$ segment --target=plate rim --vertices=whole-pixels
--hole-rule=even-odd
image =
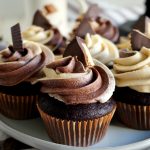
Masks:
[[[85,148],[83,147],[76,147],[64,145],[55,143],[51,141],[46,141],[32,136],[17,130],[13,128],[7,124],[2,121],[0,121],[0,130],[1,130],[7,134],[22,142],[27,144],[36,148],[38,148],[40,147],[37,147],[38,143],[38,142],[42,143],[42,145],[40,144],[41,146],[47,144],[45,145],[50,145],[52,149],[64,149],[69,150],[70,148],[74,150],[84,150]],[[130,149],[135,150],[143,148],[147,148],[150,147],[150,138],[140,141],[125,145],[121,146],[111,147],[100,148],[96,147],[96,148],[87,147],[86,146],[86,150],[117,150],[123,149],[121,150],[128,150]],[[25,141],[21,140],[24,139]]]

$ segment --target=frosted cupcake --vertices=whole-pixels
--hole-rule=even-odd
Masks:
[[[91,5],[85,14],[84,14],[78,19],[77,19],[75,27],[74,27],[72,32],[71,35],[72,38],[76,36],[78,36],[84,38],[87,33],[94,34],[98,34],[107,39],[112,41],[113,42],[118,42],[119,36],[119,31],[117,27],[113,25],[110,21],[99,16],[100,12],[98,5],[94,4],[95,5]]]
[[[149,63],[150,65],[150,40],[148,32],[146,32],[146,34],[141,32],[137,30],[133,30],[131,34],[131,38],[132,52],[126,51],[125,50],[121,51],[120,52],[120,58],[116,59],[114,62],[113,71],[116,81],[116,89],[114,93],[114,98],[117,102],[118,109],[117,107],[117,109],[118,115],[121,121],[126,125],[131,128],[149,130],[150,128],[149,118],[150,108],[150,85],[149,81],[150,71],[149,73],[150,68]]]
[[[73,49],[68,56],[49,64],[45,69],[45,78],[38,80],[42,85],[41,92],[43,93],[38,103],[38,108],[47,130],[48,134],[52,141],[57,143],[75,146],[88,146],[93,144],[97,142],[102,139],[105,134],[116,108],[115,102],[111,99],[115,86],[115,82],[113,76],[111,72],[106,66],[101,63],[96,61],[96,66],[94,63],[88,49],[83,41],[77,36],[75,40],[71,44],[76,45],[74,48],[76,53],[76,57],[71,53],[75,51]]]
[[[22,43],[19,24],[17,24],[11,28],[12,32],[12,34],[13,46],[9,46],[9,47],[5,49],[0,51],[0,113],[10,118],[17,119],[28,119],[37,116],[36,106],[35,104],[38,99],[38,97],[40,86],[39,84],[32,85],[31,82],[32,82],[40,76],[42,75],[42,70],[44,66],[53,61],[54,61],[54,56],[50,50],[46,47],[40,44],[33,42],[27,41],[24,43]]]

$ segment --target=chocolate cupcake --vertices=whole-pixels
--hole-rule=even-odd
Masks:
[[[65,49],[66,45],[66,38],[62,35],[58,29],[51,24],[40,10],[37,10],[34,16],[33,23],[33,25],[27,29],[27,30],[22,33],[25,40],[28,40],[36,42],[43,44],[47,46],[52,50],[55,55],[62,55]]]
[[[78,36],[72,43],[75,49],[71,49],[67,56],[54,62],[49,64],[45,69],[45,76],[47,77],[38,80],[42,85],[41,92],[43,93],[40,98],[38,102],[38,109],[40,113],[46,127],[48,134],[52,141],[62,144],[76,146],[88,146],[93,144],[97,142],[102,139],[105,134],[116,108],[115,102],[111,99],[115,86],[115,82],[112,74],[108,68],[96,60],[96,65],[95,65],[87,48],[84,42]],[[76,48],[76,54],[71,52],[75,52]]]
[[[70,33],[71,37],[78,36],[84,38],[87,33],[94,34],[98,34],[107,39],[112,41],[113,42],[118,42],[119,36],[119,32],[118,28],[113,25],[110,21],[99,16],[100,12],[98,5],[94,4],[95,5],[91,5],[85,14],[84,14],[77,19],[76,22],[75,26],[71,34]]]
[[[35,105],[38,98],[40,86],[41,85],[37,84],[32,85],[31,83],[35,81],[37,78],[42,76],[42,71],[43,67],[54,60],[54,56],[52,52],[46,47],[40,44],[33,42],[27,41],[23,43],[22,44],[22,40],[20,32],[20,28],[19,24],[17,24],[11,28],[12,34],[13,46],[9,46],[9,47],[5,49],[0,51],[0,113],[10,118],[17,119],[28,119],[37,116],[36,105]]]
[[[150,82],[149,84],[150,68],[149,66],[150,62],[150,39],[147,35],[149,34],[140,33],[142,32],[135,30],[131,33],[131,38],[132,52],[123,50],[124,51],[120,51],[120,58],[116,59],[114,62],[113,71],[116,81],[116,86],[117,86],[113,96],[114,98],[117,102],[117,113],[119,118],[123,123],[129,127],[137,129],[145,130],[149,130],[150,128],[149,116],[150,112]]]

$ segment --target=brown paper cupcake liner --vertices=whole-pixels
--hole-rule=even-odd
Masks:
[[[36,103],[38,99],[38,95],[28,96],[19,96],[9,95],[2,93],[0,93],[0,113],[7,117],[11,118],[12,119],[18,119],[16,120],[24,119],[28,119],[33,118],[38,116],[38,112],[36,107]]]
[[[53,117],[45,113],[38,107],[38,109],[46,127],[48,134],[52,141],[56,142],[56,143],[74,146],[79,146],[83,147],[91,145],[98,142],[99,141],[103,138],[106,132],[112,118],[116,109],[116,107],[108,114],[102,117],[96,119],[84,121],[78,121],[64,120]]]
[[[117,102],[117,114],[120,120],[127,126],[131,128],[142,130],[149,130],[150,128],[150,106],[134,105],[127,104],[119,102]]]

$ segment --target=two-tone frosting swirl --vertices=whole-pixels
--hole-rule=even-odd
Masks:
[[[96,20],[91,20],[90,23],[94,31],[98,34],[99,34],[104,37],[112,41],[113,42],[117,42],[119,37],[119,33],[118,28],[113,25],[109,20],[104,19],[100,17],[97,17]]]
[[[27,30],[23,32],[23,35],[22,33],[24,39],[27,40],[37,42],[45,45],[49,47],[54,53],[58,54],[62,54],[66,45],[65,44],[65,40],[58,30],[54,28],[51,28],[47,30],[44,30],[44,28],[38,26],[32,25],[32,26],[27,29]]]
[[[110,70],[101,63],[96,61],[97,65],[98,66],[94,66],[85,68],[81,61],[78,60],[77,57],[68,56],[68,57],[63,58],[51,63],[44,69],[45,75],[47,77],[38,80],[38,82],[42,83],[42,85],[41,92],[49,94],[51,97],[55,97],[58,100],[62,101],[67,104],[83,104],[99,102],[104,103],[108,101],[111,97],[115,87],[115,81],[112,74]]]
[[[104,19],[100,17],[90,18],[87,19],[82,16],[76,20],[72,33],[69,34],[71,35],[69,36],[74,37],[74,35],[79,36],[83,38],[84,38],[84,37],[87,33],[94,34],[98,34],[107,39],[113,42],[118,42],[119,36],[119,32],[118,28],[113,25],[109,20]]]
[[[112,65],[114,60],[115,59],[119,57],[119,52],[117,48],[114,43],[113,43],[110,41],[106,39],[101,37],[101,36],[97,34],[93,35],[87,34],[85,38],[85,41],[86,45],[90,51],[91,54],[93,58],[97,59],[97,60],[102,62],[103,63],[107,65]]]
[[[129,87],[139,92],[148,93],[150,93],[150,55],[150,49],[148,48],[142,47],[140,51],[131,51],[133,52],[127,51],[121,51],[120,56],[121,57],[117,59],[113,62],[115,63],[113,67],[114,68],[113,71],[116,81],[116,85],[119,87]]]
[[[51,62],[54,61],[54,56],[52,52],[46,47],[40,44],[33,42],[26,41],[23,45],[23,47],[24,49],[20,51],[15,51],[13,47],[9,47],[1,51],[0,52],[0,85],[5,86],[11,86],[16,85],[24,81],[29,81],[30,77],[32,77],[38,72],[46,65]]]

